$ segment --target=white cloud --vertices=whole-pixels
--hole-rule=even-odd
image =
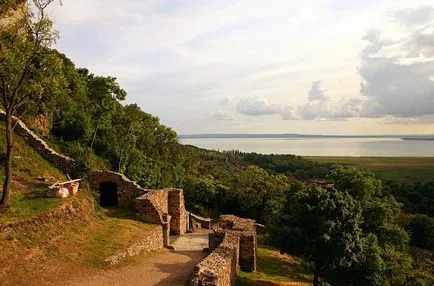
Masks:
[[[325,91],[321,89],[321,82],[319,81],[314,81],[311,88],[308,93],[308,100],[311,101],[323,101],[327,100],[327,97],[325,95]]]
[[[216,110],[218,111],[211,112],[209,113],[209,117],[213,120],[233,120],[233,117],[230,113],[223,110]]]
[[[275,104],[270,104],[267,100],[257,97],[254,96],[250,97],[244,98],[239,101],[237,105],[237,111],[242,114],[251,116],[270,115],[277,114],[281,114],[282,109],[279,105]]]
[[[75,0],[65,2],[53,12],[61,37],[57,47],[80,66],[88,67],[95,73],[116,76],[123,87],[129,92],[128,101],[137,103],[145,110],[159,116],[163,122],[172,126],[180,133],[202,130],[209,132],[230,130],[237,120],[256,118],[268,123],[259,127],[266,132],[271,125],[278,130],[287,131],[289,122],[281,119],[292,120],[294,128],[329,128],[321,119],[336,119],[362,116],[376,118],[384,116],[407,117],[430,113],[432,75],[433,40],[432,33],[433,7],[432,0],[362,1],[330,0],[303,1],[271,0],[265,4],[263,0],[180,1],[158,0],[141,1],[137,0]],[[313,120],[319,125],[295,124],[299,119]],[[208,118],[209,127],[198,124]],[[364,86],[360,92],[360,81]]]
[[[232,98],[230,96],[226,96],[224,97],[219,101],[219,105],[224,107],[228,105],[230,102],[231,104]]]

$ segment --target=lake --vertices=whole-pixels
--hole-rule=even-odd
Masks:
[[[182,144],[192,145],[203,148],[213,150],[239,150],[245,152],[253,152],[265,154],[294,154],[304,156],[370,156],[393,157],[434,157],[434,141],[422,141],[412,140],[406,141],[399,138],[184,138],[180,140]]]

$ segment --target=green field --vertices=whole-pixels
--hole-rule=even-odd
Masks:
[[[434,157],[425,157],[421,158],[413,157],[305,157],[308,159],[323,163],[337,164],[347,166],[352,166],[372,170],[381,180],[392,180],[400,182],[414,182],[419,181],[423,182],[434,181]]]

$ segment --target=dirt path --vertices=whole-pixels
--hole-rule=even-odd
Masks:
[[[145,257],[141,260],[125,266],[117,267],[107,270],[100,270],[90,276],[80,277],[66,284],[69,285],[142,285],[146,286],[157,285],[185,285],[193,271],[194,267],[205,255],[202,250],[208,246],[208,237],[207,233],[196,233],[194,234],[188,234],[184,236],[173,238],[172,246],[176,249],[173,251],[165,250],[161,252]],[[79,276],[81,273],[75,273]]]

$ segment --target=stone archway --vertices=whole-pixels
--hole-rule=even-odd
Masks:
[[[103,206],[118,206],[118,187],[116,183],[112,182],[102,182],[99,187],[100,195],[100,205]]]

